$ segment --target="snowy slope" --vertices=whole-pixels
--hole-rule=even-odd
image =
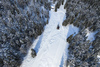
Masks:
[[[50,17],[49,24],[45,26],[45,29],[42,35],[39,36],[34,42],[29,51],[27,56],[23,59],[25,59],[22,64],[21,67],[65,67],[66,63],[67,55],[68,49],[67,51],[68,45],[67,41],[66,43],[66,38],[75,32],[77,33],[78,32],[78,28],[74,27],[73,25],[69,25],[65,27],[61,25],[63,24],[62,23],[65,18],[65,14],[66,10],[64,10],[64,5],[61,5],[57,12],[54,11],[54,9],[51,9],[50,13]],[[34,58],[31,57],[31,48],[35,49],[37,53],[37,56]],[[59,31],[57,28],[56,30],[58,23],[60,27]]]

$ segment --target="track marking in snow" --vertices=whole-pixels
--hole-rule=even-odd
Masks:
[[[24,59],[25,59],[22,64],[21,67],[57,67],[61,66],[66,65],[66,62],[63,61],[66,61],[67,57],[67,51],[68,53],[67,47],[68,49],[68,43],[66,41],[67,36],[68,38],[67,34],[69,33],[70,35],[73,34],[68,32],[70,32],[69,29],[70,27],[74,27],[69,25],[67,27],[63,27],[62,24],[63,21],[65,17],[65,14],[66,10],[64,9],[64,5],[61,5],[59,9],[58,8],[57,12],[54,12],[54,9],[51,9],[50,13],[50,17],[49,24],[45,26],[45,30],[44,31],[34,42],[29,51],[27,55]],[[35,49],[37,53],[37,56],[34,58],[31,57],[31,48]],[[58,31],[57,26],[59,23],[60,28]]]

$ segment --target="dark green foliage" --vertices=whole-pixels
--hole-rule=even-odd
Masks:
[[[51,3],[45,2],[45,4],[44,4],[46,9],[49,10],[51,10],[51,6],[50,8]]]
[[[61,4],[61,2],[59,0],[55,6],[55,12],[57,12],[57,8],[58,10]]]
[[[59,8],[58,4],[59,6],[58,2],[55,6],[55,11],[56,13],[58,8]]]
[[[44,28],[43,28],[46,24],[46,20],[44,19],[48,19],[49,21],[49,11],[50,3],[48,1],[42,0],[40,4],[40,1],[38,0],[32,5],[30,7],[30,4],[31,0],[20,0],[22,1],[18,0],[1,0],[0,3],[0,16],[1,14],[0,19],[0,67],[19,67],[21,64],[23,60],[23,59],[26,55],[28,50],[32,44],[35,38],[36,38],[43,32]],[[41,6],[41,3],[43,7],[44,6],[45,11]]]
[[[86,40],[87,37],[84,37],[87,35],[83,35],[87,33],[83,33],[85,29],[87,29],[88,27],[89,31],[93,32],[95,31],[100,31],[100,24],[98,20],[100,19],[98,17],[100,14],[98,14],[99,10],[98,11],[99,7],[98,9],[99,3],[98,5],[99,1],[98,0],[96,1],[97,0],[89,1],[91,0],[87,1],[83,0],[82,1],[76,0],[78,1],[74,0],[68,0],[65,5],[64,7],[66,10],[66,18],[62,25],[66,25],[65,26],[69,23],[69,24],[73,24],[73,25],[78,27],[80,31],[79,33],[72,38],[68,37],[67,42],[69,42],[69,45],[70,43],[68,50],[69,48],[69,54],[67,62],[67,65],[69,65],[73,67],[96,67],[97,65],[98,60],[97,59],[97,55],[100,51],[99,45],[100,43],[99,44],[100,37],[99,39],[100,35],[99,32],[95,35],[95,41],[94,39],[93,43]],[[84,4],[87,4],[87,6],[84,6]],[[81,8],[78,7],[81,5]],[[83,5],[81,4],[82,2],[83,4]],[[69,21],[66,20],[70,19],[69,20]],[[92,46],[92,48],[89,47]]]
[[[67,26],[68,23],[67,20],[64,20],[62,25],[65,26]]]
[[[4,6],[0,3],[0,10],[4,10]]]
[[[100,38],[100,31],[97,33],[96,33],[95,37]]]
[[[99,7],[96,6],[100,5],[98,3],[98,0],[97,1],[93,0],[95,1],[91,1],[92,4],[94,2],[97,3],[97,4],[94,4],[94,6],[87,1],[85,2],[86,4],[87,2],[87,6],[82,5],[80,2],[83,2],[83,4],[85,3],[83,1],[70,0],[67,0],[64,6],[64,7],[66,10],[66,19],[65,20],[69,19],[70,17],[70,19],[69,23],[72,24],[74,24],[76,26],[82,28],[80,29],[85,28],[89,28],[90,31],[97,31],[95,30],[100,28],[99,25],[99,21],[96,20],[99,20],[98,15],[100,14],[97,14],[98,10]],[[65,24],[65,26],[68,22],[65,23],[65,22],[64,21],[63,26]],[[80,4],[82,6],[83,7],[79,8]],[[98,8],[96,10],[95,6],[96,7]]]
[[[62,0],[62,6],[64,4],[64,0]]]
[[[55,12],[57,12],[57,8],[55,8]]]
[[[74,20],[76,19],[73,17],[68,17],[68,18],[64,20],[62,24],[63,26],[67,26],[69,24],[73,24],[74,22],[74,24],[78,22]]]
[[[53,0],[53,3],[57,2],[55,1],[57,0]]]
[[[4,66],[3,65],[3,61],[0,57],[0,67]]]
[[[65,19],[62,24],[63,26],[67,26],[67,23],[68,25],[70,21],[69,17],[66,21]]]
[[[89,30],[92,31],[96,31],[97,30],[96,25],[93,25],[92,28],[91,26]]]
[[[64,8],[65,10],[68,5],[68,3],[67,0],[64,6]]]
[[[85,67],[83,66],[89,67],[93,66],[96,67],[97,65],[97,61],[98,63],[97,58],[98,57],[96,57],[98,53],[100,50],[96,48],[100,47],[98,43],[98,46],[97,43],[94,41],[93,45],[95,43],[97,47],[94,47],[94,45],[92,49],[90,49],[90,46],[92,46],[92,43],[89,42],[91,41],[87,41],[85,40],[83,35],[85,34],[83,33],[81,34],[79,33],[73,37],[72,35],[68,37],[67,41],[68,41],[70,45],[69,44],[68,50],[69,48],[69,53],[68,51],[69,54],[67,62],[67,67],[68,65],[76,67],[80,66],[78,67],[82,66]]]
[[[61,26],[57,25],[57,29],[61,28],[59,27]]]
[[[73,37],[73,34],[71,35],[67,38],[67,42],[69,42],[70,43]]]
[[[33,49],[31,49],[31,56],[34,58],[36,55],[36,51]]]
[[[29,4],[30,0],[20,0],[22,1],[18,0],[17,1],[20,7],[24,9],[28,4]]]
[[[47,18],[47,23],[48,25],[49,21]]]
[[[73,25],[78,27],[79,23],[78,24],[79,20],[77,19],[73,24]]]
[[[70,24],[73,24],[75,19],[76,18],[72,17],[70,19]]]
[[[97,34],[96,35],[97,37],[96,38],[93,42],[92,44],[94,51],[95,55],[96,53],[97,55],[100,50],[100,37],[99,39],[98,35],[100,36],[99,34]]]
[[[37,33],[35,34],[40,35],[41,35],[42,31],[43,33],[43,28],[41,24],[35,26]]]

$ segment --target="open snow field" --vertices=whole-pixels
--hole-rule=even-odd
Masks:
[[[67,57],[68,49],[67,49],[69,44],[66,41],[67,37],[71,36],[69,35],[76,33],[74,32],[78,33],[78,28],[73,26],[74,25],[67,25],[66,27],[62,26],[62,23],[66,17],[65,14],[66,10],[64,9],[64,5],[61,5],[59,9],[58,9],[56,13],[54,10],[55,9],[51,9],[50,13],[50,17],[49,24],[46,25],[43,33],[35,40],[30,49],[27,55],[24,59],[23,63],[22,63],[21,67],[65,67],[66,65],[66,61]],[[31,48],[35,49],[37,53],[37,56],[34,58],[31,57]],[[60,28],[58,29],[57,30],[57,26],[59,23]],[[53,5],[52,8],[54,8]]]

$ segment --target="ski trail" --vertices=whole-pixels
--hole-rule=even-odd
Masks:
[[[48,24],[45,26],[45,29],[44,32],[42,33],[42,35],[39,36],[34,42],[29,51],[27,56],[24,58],[25,59],[22,64],[21,67],[59,67],[60,65],[64,67],[63,65],[66,65],[66,62],[64,62],[64,61],[66,61],[67,58],[67,55],[66,55],[68,51],[67,48],[68,48],[68,43],[66,42],[67,34],[69,33],[69,28],[70,28],[70,25],[67,26],[66,27],[62,26],[62,23],[65,17],[65,12],[67,11],[64,9],[64,5],[61,5],[60,8],[57,10],[57,12],[54,11],[54,9],[51,9],[51,11],[50,11],[50,20],[49,20],[49,24]],[[37,51],[37,56],[34,58],[31,57],[31,48],[33,48],[33,49],[36,48],[36,51]],[[60,28],[58,31],[57,26],[59,24]],[[39,47],[37,49],[36,46],[38,46],[39,45]],[[63,65],[61,65],[61,62],[63,62]],[[62,61],[62,58],[64,61]],[[41,41],[40,43],[39,41]],[[64,59],[62,57],[64,57]],[[71,34],[70,34],[71,35]],[[38,50],[38,51],[37,50]]]
[[[62,32],[66,30],[63,29],[62,24],[63,20],[65,16],[65,10],[61,8],[63,8],[63,4],[57,12],[54,12],[54,10],[51,10],[50,14],[51,14],[49,22],[49,24],[47,25],[43,34],[44,38],[43,36],[43,43],[42,41],[41,46],[37,55],[36,60],[35,59],[33,63],[34,67],[59,67],[60,63],[64,50],[66,46],[66,36],[65,37],[64,32]],[[61,24],[60,27],[60,29],[58,30],[56,29],[58,24]],[[68,34],[66,32],[66,35]],[[47,32],[48,31],[50,32]],[[48,36],[45,36],[46,35]],[[67,30],[66,31],[67,32]]]

